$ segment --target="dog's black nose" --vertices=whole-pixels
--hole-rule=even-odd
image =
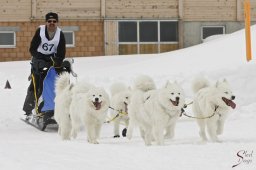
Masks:
[[[180,98],[178,97],[176,97],[176,101],[179,101]]]
[[[235,98],[235,96],[231,96],[231,99],[234,100]]]
[[[95,101],[98,102],[99,100],[99,98],[95,98]]]

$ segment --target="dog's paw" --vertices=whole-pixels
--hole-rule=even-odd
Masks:
[[[207,144],[207,141],[205,140],[201,140],[197,142],[198,144],[203,145]]]
[[[169,133],[167,135],[166,133],[164,137],[166,138],[164,139],[173,139],[174,135],[175,134]]]
[[[208,140],[206,136],[205,132],[200,131],[199,134],[199,135],[203,141],[207,141]]]
[[[222,143],[222,142],[219,138],[215,138],[210,140],[212,141],[210,142],[217,143]]]
[[[88,143],[94,144],[98,144],[100,143],[96,140],[88,140]]]
[[[221,143],[222,141],[216,136],[211,136],[209,141],[213,143]]]
[[[70,137],[68,136],[62,136],[62,140],[70,140]]]
[[[99,144],[99,142],[98,141],[94,141],[93,144]]]
[[[144,142],[146,146],[151,146],[153,144],[151,142],[145,141]]]
[[[219,139],[218,140],[217,138],[216,143],[222,143],[223,141]]]
[[[121,136],[119,135],[114,135],[114,138],[119,138]]]

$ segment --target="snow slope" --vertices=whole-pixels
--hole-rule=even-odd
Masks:
[[[225,126],[224,133],[220,138],[223,142],[202,144],[198,134],[198,128],[195,120],[182,117],[177,124],[175,137],[171,140],[166,140],[164,146],[145,146],[137,131],[132,140],[124,138],[113,139],[113,124],[104,124],[98,146],[86,143],[85,131],[80,132],[77,139],[69,141],[62,141],[55,131],[42,132],[18,120],[23,114],[22,108],[27,88],[29,83],[27,79],[30,69],[29,61],[13,62],[0,62],[0,69],[0,156],[0,170],[54,170],[58,169],[65,170],[78,170],[83,169],[96,170],[100,169],[113,170],[130,170],[134,169],[139,170],[210,170],[226,170],[230,169],[245,170],[256,170],[256,137],[255,133],[256,127],[256,92],[255,88],[256,82],[256,67],[255,58],[247,64],[245,56],[244,30],[217,38],[199,45],[180,50],[160,54],[98,57],[75,58],[74,68],[78,75],[78,81],[85,80],[98,86],[102,86],[108,90],[110,85],[115,82],[120,81],[131,85],[135,77],[140,74],[147,74],[153,77],[159,88],[168,80],[172,81],[176,80],[182,84],[188,101],[192,99],[191,82],[197,75],[204,75],[213,83],[220,79],[226,78],[232,86],[236,99],[237,108],[231,112]],[[252,25],[252,38],[253,56],[256,57],[256,27]],[[7,78],[13,88],[8,90],[4,88]],[[192,114],[189,107],[187,113]],[[238,164],[235,168],[231,166]]]

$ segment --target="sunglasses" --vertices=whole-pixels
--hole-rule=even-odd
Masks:
[[[49,20],[46,22],[51,23],[57,23],[57,21],[55,20]]]

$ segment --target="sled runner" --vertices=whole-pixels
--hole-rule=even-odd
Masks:
[[[42,117],[39,117],[33,114],[34,115],[29,116],[29,119],[28,117],[24,119],[22,117],[21,120],[30,125],[42,131],[46,131],[45,130],[47,126],[47,131],[51,130],[56,131],[58,129],[58,125],[57,125],[55,120],[53,119],[52,119],[54,122],[46,124],[44,122]]]
[[[57,124],[53,117],[54,115],[54,109],[55,105],[54,101],[55,95],[55,81],[59,74],[60,73],[65,71],[70,73],[75,77],[77,77],[77,74],[73,72],[72,63],[73,65],[73,59],[65,59],[63,62],[61,67],[57,68],[56,68],[52,66],[49,68],[44,68],[47,72],[42,85],[42,91],[41,96],[38,92],[37,87],[38,83],[37,83],[33,72],[31,75],[33,85],[35,90],[34,91],[35,107],[32,111],[32,114],[23,119],[22,117],[22,120],[28,124],[29,124],[35,127],[40,130],[44,131],[48,129],[52,128],[57,130],[58,128]]]

